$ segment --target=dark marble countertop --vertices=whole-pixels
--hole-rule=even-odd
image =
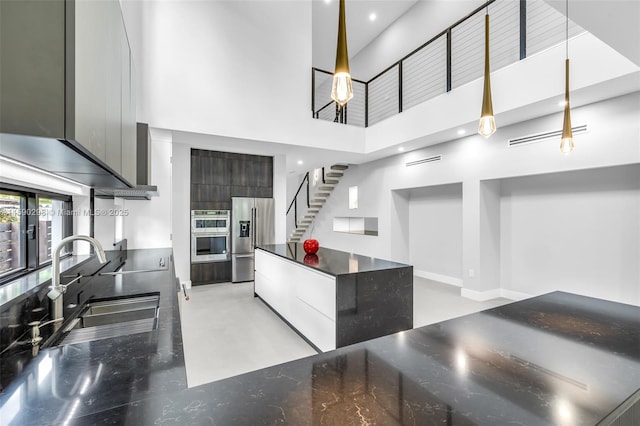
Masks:
[[[476,425],[593,425],[604,419],[640,388],[640,308],[559,292],[550,294],[428,326],[387,336],[231,378],[95,413],[78,419],[78,424],[141,425],[145,424],[180,425],[208,424],[219,425],[355,425],[365,424],[388,425]]]
[[[411,267],[410,265],[400,263],[341,251],[322,247],[320,247],[317,253],[313,255],[306,254],[301,243],[289,243],[285,244],[263,245],[258,248],[315,270],[334,276],[357,273]]]
[[[112,276],[95,276],[81,288],[89,299],[95,299],[154,293],[160,293],[158,327],[153,331],[94,341],[42,349],[0,395],[0,424],[7,425],[75,424],[78,418],[166,394],[186,389],[186,377],[177,294],[177,287],[171,249],[150,249],[146,250],[128,250],[123,270],[135,270],[157,268],[161,256],[165,259],[167,268],[163,271],[138,273]]]

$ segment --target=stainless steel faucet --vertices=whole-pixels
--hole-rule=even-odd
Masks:
[[[52,321],[63,320],[63,296],[69,284],[65,285],[61,284],[60,269],[60,254],[64,246],[69,243],[75,241],[86,241],[93,245],[98,259],[101,264],[106,263],[106,256],[100,243],[95,239],[88,236],[80,235],[76,235],[65,238],[58,243],[53,253],[52,264],[52,283],[50,292],[48,294],[50,301],[50,314]]]

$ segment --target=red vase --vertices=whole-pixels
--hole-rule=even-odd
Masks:
[[[312,266],[318,266],[319,264],[319,259],[317,255],[315,254],[308,254],[304,256],[303,263]]]
[[[313,239],[308,239],[304,241],[303,246],[304,251],[308,254],[314,254],[318,251],[319,247],[319,243],[317,240]]]

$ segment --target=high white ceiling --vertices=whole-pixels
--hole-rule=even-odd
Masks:
[[[420,0],[346,0],[345,5],[349,56],[353,57],[362,49],[378,36],[381,32]],[[313,40],[313,63],[315,67],[330,71],[334,71],[337,36],[339,0],[313,0],[312,12]],[[372,21],[369,16],[374,12],[377,18]]]
[[[312,168],[337,162],[360,163],[398,154],[398,146],[392,146],[369,153],[358,153],[245,139],[225,138],[202,134],[174,131],[174,141],[205,149],[215,146],[220,150],[267,155],[285,155],[288,173],[301,173]],[[636,37],[639,17],[637,13],[640,0],[570,0],[570,13],[571,19],[606,42],[612,47],[638,64],[638,45],[640,38]],[[432,0],[346,0],[348,41],[350,57],[354,57],[394,22],[419,2]],[[331,72],[334,67],[338,17],[338,0],[312,0],[313,65]],[[634,91],[640,90],[640,81],[637,74],[572,91],[572,106],[576,107]],[[555,99],[542,99],[535,103],[499,114],[500,127],[549,114],[550,106],[558,104]],[[429,134],[402,144],[406,151],[456,139],[456,128],[465,127],[471,135],[476,125],[475,118],[473,122],[459,122],[455,127],[439,133]],[[563,12],[562,0],[544,0]],[[620,7],[609,8],[609,2],[620,3]],[[376,13],[376,20],[372,22],[369,18],[370,13]],[[438,0],[442,2],[463,0]]]

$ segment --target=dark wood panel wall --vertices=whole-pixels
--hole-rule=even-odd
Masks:
[[[271,198],[273,194],[273,158],[268,156],[251,155],[195,149],[191,149],[191,209],[226,210],[231,210],[231,197],[254,197]],[[209,263],[191,264],[191,280],[193,285],[231,281],[231,262],[213,262]]]

